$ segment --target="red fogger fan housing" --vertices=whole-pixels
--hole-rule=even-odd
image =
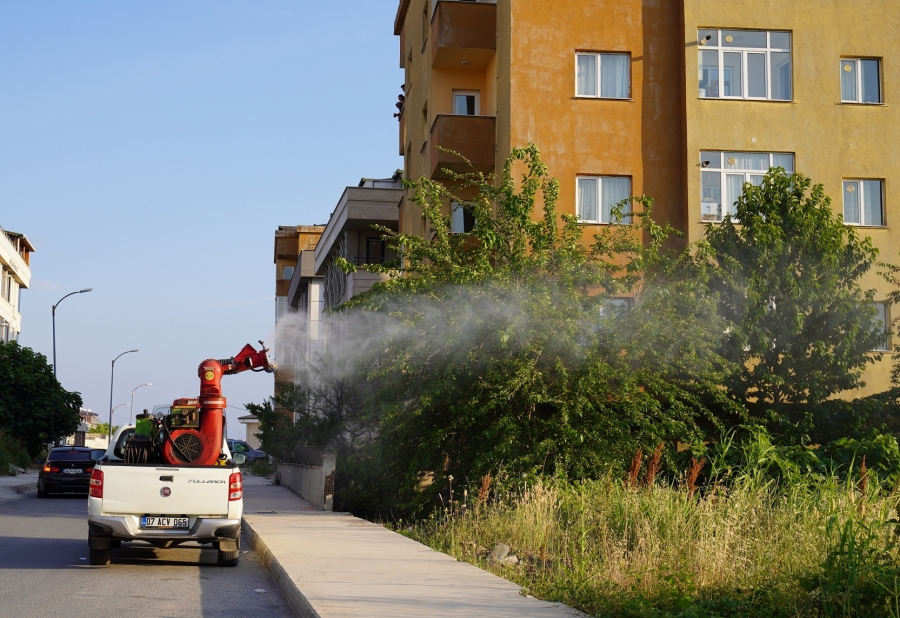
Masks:
[[[236,357],[223,360],[208,359],[199,364],[198,373],[201,383],[199,400],[176,400],[173,405],[173,413],[177,406],[199,403],[199,423],[197,427],[171,428],[168,437],[164,440],[161,452],[161,456],[164,462],[170,465],[214,465],[218,460],[222,452],[224,414],[227,403],[221,391],[221,376],[239,373],[247,370],[272,372],[275,366],[268,361],[267,352],[264,346],[258,352],[248,343]]]

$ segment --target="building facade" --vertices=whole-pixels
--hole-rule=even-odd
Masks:
[[[273,347],[275,362],[279,365],[275,372],[275,383],[292,382],[294,359],[296,351],[293,338],[289,334],[289,328],[279,328],[278,324],[287,313],[289,305],[288,298],[289,287],[302,251],[311,251],[315,249],[325,228],[321,225],[303,225],[301,226],[279,226],[275,233],[274,252],[274,261],[276,268],[276,306],[275,315],[276,327]]]
[[[732,208],[745,182],[757,183],[772,166],[801,172],[824,186],[835,212],[872,239],[884,261],[898,262],[900,210],[891,190],[900,179],[900,109],[892,98],[900,95],[900,3],[882,0],[773,2],[765,0],[724,3],[705,0],[400,0],[393,29],[400,42],[400,65],[405,71],[404,98],[399,116],[399,149],[407,178],[443,178],[445,168],[465,172],[459,161],[439,148],[461,152],[479,172],[499,172],[512,147],[536,143],[551,173],[560,180],[559,211],[580,217],[587,238],[611,223],[610,206],[632,194],[654,198],[654,218],[685,232],[684,243],[702,239],[706,225],[718,223]],[[890,384],[890,345],[866,372],[864,394],[885,390]],[[426,237],[429,225],[406,192],[400,206],[400,231]],[[880,315],[890,320],[885,283],[873,272],[861,283],[878,290]]]
[[[0,342],[17,341],[22,329],[21,302],[21,290],[29,287],[31,278],[30,261],[30,255],[34,249],[24,234],[7,231],[0,227]]]

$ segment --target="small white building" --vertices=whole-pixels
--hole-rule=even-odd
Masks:
[[[17,341],[22,327],[22,317],[19,310],[21,301],[21,290],[29,287],[31,278],[30,261],[30,254],[35,250],[24,234],[12,232],[0,228],[0,342]]]
[[[245,440],[253,449],[260,449],[260,441],[256,434],[259,433],[260,422],[253,414],[239,417],[239,422],[245,425],[246,431]]]

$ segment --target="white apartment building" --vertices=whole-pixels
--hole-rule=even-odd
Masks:
[[[30,261],[30,255],[34,249],[24,234],[15,233],[0,228],[0,342],[17,341],[21,329],[21,290],[29,287],[31,278]]]

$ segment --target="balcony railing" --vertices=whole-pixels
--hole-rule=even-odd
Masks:
[[[496,120],[493,116],[437,115],[430,131],[430,178],[447,178],[446,169],[456,173],[468,173],[474,170],[484,173],[494,172],[496,152]],[[457,156],[441,150],[442,149],[458,153],[470,161],[468,165]]]
[[[357,266],[363,266],[373,264],[382,264],[393,261],[398,259],[395,257],[375,257],[359,256],[352,259],[353,263]]]
[[[431,22],[432,68],[452,68],[485,69],[496,52],[497,42],[497,4],[483,2],[442,0],[437,3]]]

